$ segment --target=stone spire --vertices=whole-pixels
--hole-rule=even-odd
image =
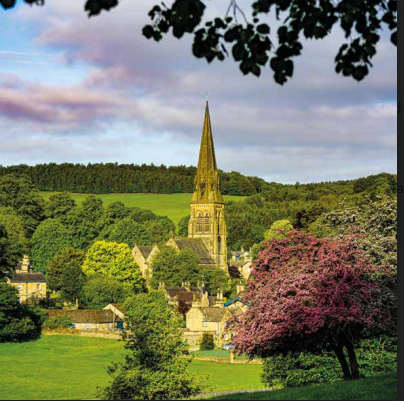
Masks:
[[[223,203],[223,199],[220,192],[219,177],[217,166],[212,132],[208,102],[206,102],[206,106],[204,123],[199,158],[197,172],[194,182],[195,186],[195,191],[192,198],[192,202],[198,202],[202,201]]]

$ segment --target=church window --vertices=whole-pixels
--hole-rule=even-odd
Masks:
[[[210,218],[208,213],[206,213],[205,216],[205,232],[210,232]]]
[[[197,230],[198,232],[202,232],[203,230],[203,218],[201,214],[200,213],[197,217]]]

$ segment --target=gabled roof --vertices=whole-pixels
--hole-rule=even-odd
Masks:
[[[199,309],[205,317],[206,321],[213,322],[221,322],[228,311],[228,310],[224,308],[214,307],[206,307],[204,308],[199,308]]]
[[[61,316],[70,316],[73,323],[114,323],[114,313],[110,310],[68,310],[58,309],[52,310],[50,309],[47,311],[49,318]]]
[[[193,251],[197,256],[199,260],[199,264],[204,265],[210,265],[214,266],[215,263],[208,251],[205,244],[202,239],[198,238],[176,238],[174,240],[180,251],[187,249]]]
[[[138,248],[140,252],[144,258],[146,260],[147,260],[153,248],[152,246],[138,246]]]
[[[47,279],[45,277],[42,273],[17,273],[14,277],[10,278],[10,282],[13,283],[28,283],[26,282],[35,283],[47,283]]]

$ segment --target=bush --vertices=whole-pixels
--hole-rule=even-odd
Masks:
[[[57,316],[55,317],[49,318],[43,325],[43,329],[52,330],[67,328],[70,328],[73,322],[72,323],[72,318],[69,316]]]
[[[213,335],[209,333],[203,333],[203,334],[200,346],[200,350],[213,350],[214,348],[214,342]]]
[[[307,354],[280,356],[269,357],[264,360],[263,371],[261,378],[264,384],[275,388],[303,386],[313,384],[318,384],[333,383],[343,379],[339,363],[333,354],[325,352],[319,355]],[[394,372],[397,368],[397,340],[393,338],[382,337],[381,339],[364,340],[358,348],[358,362],[360,366],[361,376],[365,378],[371,377],[381,373]]]

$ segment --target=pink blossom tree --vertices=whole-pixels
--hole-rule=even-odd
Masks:
[[[360,340],[385,327],[392,322],[389,310],[383,307],[383,298],[375,274],[380,268],[373,266],[370,261],[350,237],[342,239],[317,238],[313,235],[293,230],[283,239],[274,239],[263,244],[263,248],[254,264],[251,278],[248,285],[249,291],[245,299],[251,306],[247,311],[234,317],[230,322],[236,332],[234,342],[237,350],[251,356],[265,357],[292,352],[318,352],[322,350],[333,350],[337,356],[346,379],[359,379],[359,368],[355,353],[355,344]]]

